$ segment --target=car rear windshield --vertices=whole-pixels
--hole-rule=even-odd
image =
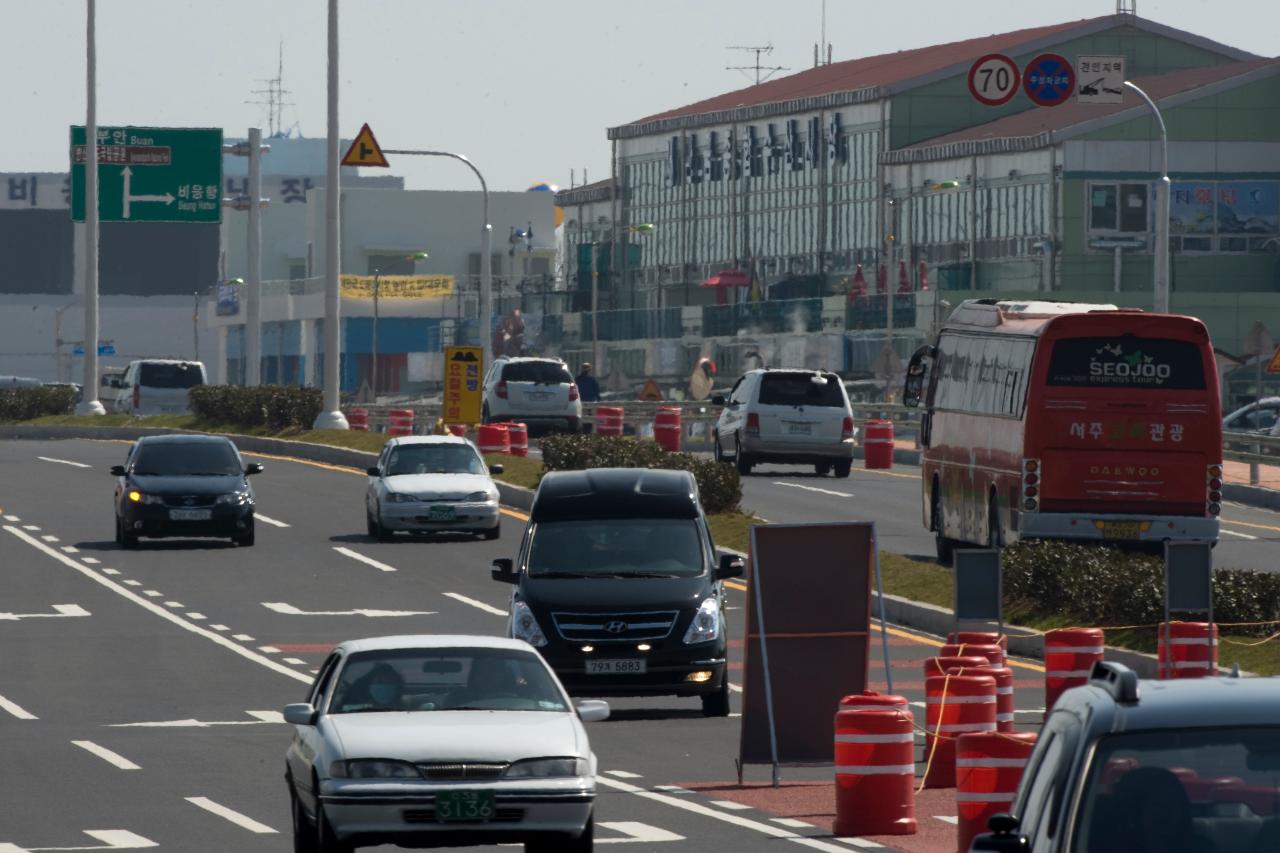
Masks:
[[[1134,389],[1205,390],[1205,373],[1199,347],[1193,342],[1121,335],[1112,337],[1090,337],[1062,339],[1053,343],[1048,380],[1049,386],[1102,387]]]
[[[1265,849],[1247,842],[1241,845],[1242,833],[1258,829],[1276,818],[1280,796],[1280,727],[1238,727],[1209,729],[1174,729],[1151,732],[1111,735],[1100,741],[1085,783],[1073,849],[1079,853],[1150,850],[1180,851]]]
[[[226,441],[210,442],[160,442],[142,445],[136,454],[133,467],[134,474],[141,476],[155,475],[164,476],[228,476],[242,473],[237,455],[231,445]]]
[[[434,445],[398,445],[388,455],[386,476],[421,474],[484,474],[487,470],[477,452],[468,445],[458,444]]]
[[[204,384],[203,373],[200,365],[195,363],[159,363],[143,362],[140,367],[138,384],[146,387],[161,388],[185,389]]]
[[[763,376],[758,403],[765,405],[807,406],[844,408],[845,402],[839,377],[832,374],[792,373],[768,373]]]
[[[517,362],[505,365],[502,374],[502,379],[509,382],[528,382],[538,384],[565,384],[573,382],[573,378],[564,365],[551,362]]]
[[[528,572],[531,577],[694,577],[704,571],[704,554],[698,524],[692,519],[590,519],[584,520],[541,522],[535,528],[529,551]]]

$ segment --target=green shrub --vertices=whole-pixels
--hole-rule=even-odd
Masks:
[[[1113,547],[1054,541],[1029,541],[1005,549],[1002,558],[1005,597],[1008,605],[1042,614],[1053,614],[1095,625],[1154,625],[1163,620],[1164,567],[1162,557],[1129,553]],[[1214,618],[1219,624],[1264,622],[1280,619],[1280,574],[1249,570],[1217,569],[1213,577]],[[1274,624],[1240,632],[1268,634],[1275,630]]]
[[[48,415],[67,415],[73,413],[75,404],[75,391],[69,387],[20,387],[0,390],[0,420],[27,420]]]
[[[248,427],[267,427],[277,430],[296,428],[309,428],[321,411],[323,398],[321,389],[301,386],[270,386],[248,387],[221,385],[194,386],[188,394],[192,411],[199,418],[213,422]]]
[[[669,453],[653,442],[623,437],[600,436],[595,434],[569,435],[562,434],[544,437],[541,441],[544,471],[579,470],[590,468],[649,468],[691,471],[697,481],[702,505],[707,513],[719,513],[737,511],[742,495],[741,482],[737,471],[732,465],[698,457],[685,453]]]

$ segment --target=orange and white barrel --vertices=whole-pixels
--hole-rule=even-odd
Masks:
[[[467,431],[467,426],[464,424],[449,424],[447,427],[449,433],[454,436],[459,437],[466,437]]]
[[[408,436],[414,433],[414,411],[410,409],[391,409],[388,413],[388,427],[387,434],[391,436]]]
[[[528,425],[520,421],[506,424],[509,435],[510,455],[518,457],[527,457],[529,450]]]
[[[506,454],[510,453],[510,435],[506,424],[483,424],[478,427],[477,440],[477,446],[482,454],[489,454],[493,453]]]
[[[892,467],[894,448],[894,424],[892,420],[867,420],[864,425],[864,431],[862,443],[864,450],[864,467],[868,469],[888,469]]]
[[[956,763],[957,851],[967,853],[974,837],[986,831],[989,818],[995,814],[1010,811],[1023,772],[1036,740],[1036,734],[996,734],[986,732],[961,734],[957,740]]]
[[[1172,622],[1160,624],[1158,642],[1159,679],[1197,678],[1216,675],[1218,660],[1218,628],[1216,624],[1201,622]]]
[[[1046,712],[1052,709],[1058,697],[1069,688],[1086,684],[1095,663],[1103,660],[1105,650],[1104,633],[1101,628],[1067,628],[1047,631],[1044,637],[1045,685],[1045,706]]]
[[[832,832],[837,836],[890,835],[914,834],[917,830],[914,805],[915,760],[913,716],[906,707],[886,706],[882,709],[839,710],[836,715],[834,752],[836,793],[836,815]]]
[[[970,668],[980,668],[989,666],[989,660],[983,656],[977,655],[965,655],[961,656],[937,656],[924,659],[923,670],[926,678],[939,675],[945,675],[949,669],[957,667]]]
[[[595,434],[606,436],[619,436],[623,435],[624,408],[620,407],[606,406],[595,406]]]
[[[950,788],[956,785],[956,738],[961,734],[996,731],[996,682],[993,676],[970,669],[965,674],[929,676],[926,680],[926,734],[924,758],[926,769],[924,781],[924,788]]]
[[[367,409],[358,407],[350,409],[347,413],[347,421],[351,430],[364,431],[369,431],[369,414]]]
[[[678,452],[681,446],[682,420],[682,410],[676,406],[661,406],[656,409],[654,424],[654,437],[657,444],[669,452]]]
[[[938,653],[939,656],[985,656],[993,667],[1003,666],[1005,662],[1005,649],[997,643],[986,644],[970,643],[949,643],[941,647]]]

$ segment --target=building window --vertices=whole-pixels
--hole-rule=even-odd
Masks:
[[[1111,184],[1094,183],[1089,186],[1090,215],[1089,222],[1090,232],[1144,233],[1148,231],[1148,185],[1139,183]]]

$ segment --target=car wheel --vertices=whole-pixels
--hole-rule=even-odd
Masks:
[[[525,853],[592,853],[594,842],[594,814],[588,818],[582,834],[574,839],[542,839],[526,842],[525,847]]]
[[[496,540],[500,538],[501,530],[500,524],[491,529],[483,531],[483,538],[486,540]]]
[[[293,846],[294,853],[316,853],[317,837],[317,831],[307,817],[299,799],[290,782],[290,793],[292,820]]]
[[[333,832],[325,815],[322,803],[317,802],[316,811],[316,838],[315,853],[353,853],[355,847],[340,841]]]
[[[937,561],[940,565],[947,566],[951,565],[954,557],[954,541],[944,535],[942,514],[939,497],[937,495],[937,485],[935,484],[931,513],[932,519],[932,525],[935,532],[935,545]]]
[[[139,539],[138,535],[131,532],[125,526],[123,520],[121,520],[120,543],[121,547],[126,550],[130,550],[137,549],[139,544]]]
[[[714,436],[714,460],[718,463],[722,463],[727,461],[726,457],[721,448],[719,435],[717,431]]]
[[[367,514],[366,517],[366,524],[367,534],[370,539],[378,539],[378,525],[372,516]]]
[[[852,468],[852,459],[835,461],[834,466],[834,470],[836,478],[849,478]]]
[[[701,696],[702,708],[703,717],[727,717],[730,713],[730,691],[728,673],[726,669],[722,682],[721,688],[715,693]]]
[[[122,521],[117,515],[114,519],[115,524],[114,535],[114,540],[117,545],[123,545]]]
[[[815,473],[819,476],[827,476],[831,470],[831,463],[823,462],[814,464]]]
[[[739,442],[735,437],[735,460],[737,469],[740,475],[750,475],[753,466],[753,463],[743,451]]]

